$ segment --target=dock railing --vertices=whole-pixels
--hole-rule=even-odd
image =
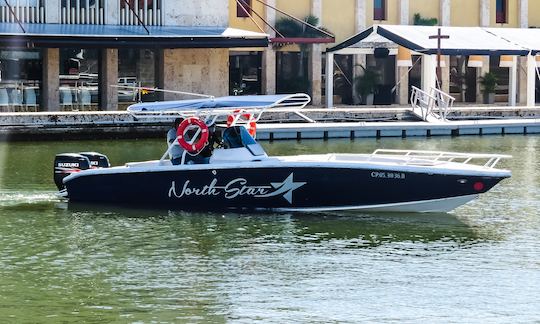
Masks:
[[[501,159],[508,159],[513,157],[509,155],[474,153],[461,153],[438,151],[414,150],[402,150],[378,149],[372,153],[371,158],[376,158],[377,156],[394,157],[404,158],[404,165],[415,165],[428,163],[433,164],[449,162],[479,165],[489,169],[494,169]],[[483,163],[478,162],[483,160]]]
[[[429,93],[414,86],[412,86],[411,102],[412,108],[412,112],[423,120],[428,122],[447,121],[447,117],[453,105],[455,98],[436,88],[431,88]]]

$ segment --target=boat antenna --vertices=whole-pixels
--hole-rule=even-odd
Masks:
[[[211,95],[202,94],[189,92],[181,91],[170,90],[162,89],[154,87],[155,88],[147,87],[128,86],[120,85],[110,85],[110,87],[129,89],[142,90],[159,92],[170,93],[180,94],[193,96],[211,99],[215,99],[215,96]]]

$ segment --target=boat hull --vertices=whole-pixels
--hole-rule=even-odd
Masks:
[[[504,176],[481,176],[458,174],[439,174],[424,172],[404,172],[399,170],[327,167],[280,166],[282,167],[220,168],[168,168],[161,170],[145,171],[129,170],[80,173],[76,176],[64,179],[69,201],[144,205],[152,207],[191,210],[274,210],[293,211],[358,210],[405,212],[447,212],[473,199],[495,186]]]

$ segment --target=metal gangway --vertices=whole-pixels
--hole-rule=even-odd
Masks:
[[[426,122],[436,122],[447,121],[447,117],[452,109],[455,98],[440,90],[432,87],[429,93],[422,90],[412,85],[411,103],[412,107],[412,113]]]

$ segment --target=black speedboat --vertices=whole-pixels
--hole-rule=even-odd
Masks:
[[[55,179],[61,195],[71,201],[124,204],[138,204],[188,210],[268,210],[291,211],[359,210],[404,212],[447,212],[474,199],[489,190],[502,180],[511,176],[510,171],[494,168],[500,159],[509,157],[504,155],[458,153],[427,151],[378,150],[370,154],[328,154],[269,157],[244,126],[235,124],[235,119],[231,126],[224,129],[222,146],[215,149],[208,163],[172,165],[166,154],[160,160],[131,163],[121,166],[109,167],[107,158],[97,153],[69,154],[58,155],[55,161]],[[254,105],[255,98],[248,98],[250,106],[220,104],[219,99],[213,99],[210,110],[202,104],[195,113],[184,109],[169,109],[199,119],[198,123],[192,122],[178,134],[183,136],[186,129],[199,127],[193,141],[178,137],[183,147],[191,148],[203,132],[201,120],[212,123],[222,116],[255,115],[254,110],[268,109],[281,103],[295,100],[294,96],[274,96],[275,104]],[[148,103],[131,106],[132,111],[152,112]],[[303,101],[298,107],[306,106]]]

